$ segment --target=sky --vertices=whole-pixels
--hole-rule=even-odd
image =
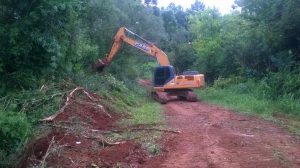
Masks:
[[[226,14],[230,12],[231,11],[231,7],[234,3],[234,0],[199,0],[205,4],[205,6],[213,7],[214,6],[219,9],[219,10],[222,14]],[[176,4],[176,5],[180,5],[184,7],[185,8],[190,8],[191,4],[192,4],[196,1],[194,0],[158,0],[158,6],[161,7],[166,7],[172,2]]]

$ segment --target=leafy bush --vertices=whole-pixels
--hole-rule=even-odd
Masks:
[[[5,162],[3,163],[0,162],[0,165],[5,165],[9,160],[6,158],[11,158],[10,154],[11,155],[12,155],[19,151],[23,146],[27,139],[31,136],[32,132],[32,126],[27,119],[26,115],[24,113],[8,112],[2,112],[4,111],[0,112],[0,160]]]
[[[299,95],[300,77],[294,73],[279,72],[270,74],[262,80],[248,79],[247,80],[240,77],[223,78],[219,78],[212,87],[206,89],[201,92],[201,97],[211,102],[227,106],[234,109],[245,112],[250,113],[254,113],[262,115],[268,117],[272,116],[278,113],[298,117],[300,117],[300,103]]]
[[[245,82],[246,80],[245,78],[238,76],[232,76],[234,77],[223,78],[221,77],[214,81],[214,87],[219,88],[224,88],[237,84]]]
[[[231,88],[232,91],[245,94],[245,93],[254,94],[258,97],[268,98],[273,100],[280,99],[285,97],[289,97],[289,99],[300,99],[300,77],[298,73],[294,72],[284,71],[274,73],[270,73],[260,80],[256,79],[248,79],[243,77],[237,76],[230,77],[226,78],[218,78],[214,83],[213,87],[221,89]]]
[[[35,90],[22,91],[11,93],[4,97],[0,98],[0,160],[4,162],[0,162],[0,167],[13,167],[18,155],[22,152],[23,148],[27,141],[35,132],[38,124],[38,120],[44,117],[51,115],[57,111],[62,98],[65,92],[70,89],[70,85],[66,83],[61,84],[52,84],[44,85],[41,89]]]
[[[294,99],[300,99],[300,77],[298,72],[280,71],[282,72],[273,73],[269,74],[266,78],[263,79],[262,83],[264,83],[265,88],[261,88],[268,92],[271,97],[271,98],[275,99],[279,97],[285,97],[287,96]]]
[[[145,101],[146,91],[137,85],[136,81],[128,81],[124,82],[116,78],[110,73],[104,72],[100,74],[75,74],[71,77],[75,84],[86,88],[91,91],[97,92],[107,100],[110,101],[110,106],[113,106],[114,110],[118,112],[130,111],[129,107],[135,107],[140,105]]]

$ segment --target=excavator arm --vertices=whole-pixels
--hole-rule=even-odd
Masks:
[[[111,63],[113,59],[116,55],[117,53],[120,49],[123,42],[124,42],[142,51],[151,56],[155,57],[160,66],[169,66],[170,64],[169,60],[166,54],[152,43],[144,39],[138,35],[129,30],[124,27],[121,27],[116,34],[110,51],[109,52],[103,60],[99,59],[97,61],[94,66],[96,70],[100,71],[106,66]],[[128,33],[140,40],[136,40],[127,36],[126,33]]]
[[[197,97],[192,89],[196,88],[200,88],[204,86],[204,75],[196,73],[194,74],[188,74],[176,75],[175,71],[173,66],[171,66],[167,56],[162,50],[157,47],[152,43],[144,39],[138,35],[125,28],[126,27],[121,27],[116,34],[114,38],[112,46],[110,50],[103,60],[99,59],[94,65],[94,67],[97,71],[101,71],[104,67],[111,63],[117,53],[120,49],[122,44],[126,43],[136,48],[153,57],[155,57],[159,65],[154,71],[153,80],[151,91],[151,95],[153,98],[161,103],[166,103],[170,96],[176,96],[180,99],[184,99],[190,101],[196,101]],[[130,37],[126,35],[130,33]]]

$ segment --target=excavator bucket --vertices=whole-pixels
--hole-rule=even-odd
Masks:
[[[105,67],[107,64],[105,60],[98,59],[94,64],[93,67],[94,70],[98,72],[102,72]]]

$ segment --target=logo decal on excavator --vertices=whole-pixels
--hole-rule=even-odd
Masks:
[[[136,47],[143,50],[147,52],[150,50],[148,46],[146,44],[140,43],[136,43],[135,46]]]

